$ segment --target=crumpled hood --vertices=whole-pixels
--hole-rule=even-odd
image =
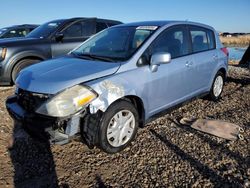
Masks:
[[[73,57],[63,57],[42,62],[38,64],[28,67],[21,71],[16,81],[16,85],[20,88],[29,91],[39,93],[50,94],[54,94],[65,89],[81,83],[89,81],[95,79],[113,74],[119,69],[120,63],[105,62],[99,61],[93,61],[75,58]]]

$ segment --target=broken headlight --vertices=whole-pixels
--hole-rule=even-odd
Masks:
[[[49,116],[58,117],[63,117],[71,115],[79,111],[97,97],[97,94],[92,90],[84,86],[80,85],[77,85],[73,87],[68,89],[67,89],[55,96],[50,100],[41,105],[36,111],[37,113]]]

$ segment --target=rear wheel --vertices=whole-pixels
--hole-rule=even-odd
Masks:
[[[40,60],[36,59],[24,59],[20,61],[15,65],[15,67],[13,69],[11,77],[12,77],[12,82],[15,83],[15,81],[20,71],[25,68],[36,63],[40,62]]]
[[[222,93],[224,85],[224,74],[222,72],[218,72],[215,77],[210,91],[209,96],[212,100],[217,101],[220,97]]]

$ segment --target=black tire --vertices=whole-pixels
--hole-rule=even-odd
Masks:
[[[126,148],[134,139],[136,135],[138,129],[139,121],[139,117],[138,112],[136,108],[133,104],[129,102],[124,100],[120,100],[111,105],[103,115],[103,116],[100,123],[98,134],[98,147],[104,151],[111,154],[119,152]],[[121,110],[125,110],[130,112],[133,114],[135,122],[133,131],[132,135],[128,141],[122,145],[117,147],[112,146],[109,142],[107,136],[108,133],[107,132],[108,127],[111,120],[118,112],[123,111]]]
[[[36,63],[40,62],[40,60],[36,59],[24,59],[20,61],[14,66],[14,67],[12,71],[11,77],[12,79],[12,83],[15,83],[15,81],[20,71],[25,68]]]
[[[225,80],[225,75],[221,72],[219,70],[215,76],[215,78],[214,78],[212,86],[209,93],[209,98],[214,101],[218,101],[220,98],[223,91]],[[222,86],[221,91],[218,95],[218,92],[216,95],[215,88],[215,82],[218,77],[222,78]]]

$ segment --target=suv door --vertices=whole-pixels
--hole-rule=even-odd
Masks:
[[[208,90],[210,86],[209,85],[213,71],[216,68],[218,59],[217,58],[217,53],[215,45],[215,41],[214,32],[211,30],[204,28],[196,26],[189,26],[189,30],[192,43],[192,52],[194,55],[194,62],[192,66],[192,71],[195,76],[193,80],[193,89],[197,92],[195,93],[200,93]]]
[[[92,35],[95,33],[95,21],[93,20],[81,20],[76,22],[62,29],[59,33],[63,35],[63,38],[60,40],[56,40],[55,36],[51,47],[52,53],[52,57],[54,57],[66,54],[71,50],[78,46]]]
[[[194,57],[188,53],[190,53],[190,49],[188,41],[188,32],[186,26],[174,26],[169,28],[164,31],[154,40],[150,46],[143,55],[149,61],[150,57],[154,54],[158,52],[167,52],[171,54],[171,62],[167,64],[161,64],[156,72],[148,72],[147,80],[149,80],[144,91],[146,92],[144,96],[148,96],[149,106],[148,105],[150,115],[154,114],[164,109],[174,105],[183,101],[190,95],[188,88],[193,84],[193,77],[194,76],[190,75],[189,69],[186,65],[188,61],[192,62]]]

